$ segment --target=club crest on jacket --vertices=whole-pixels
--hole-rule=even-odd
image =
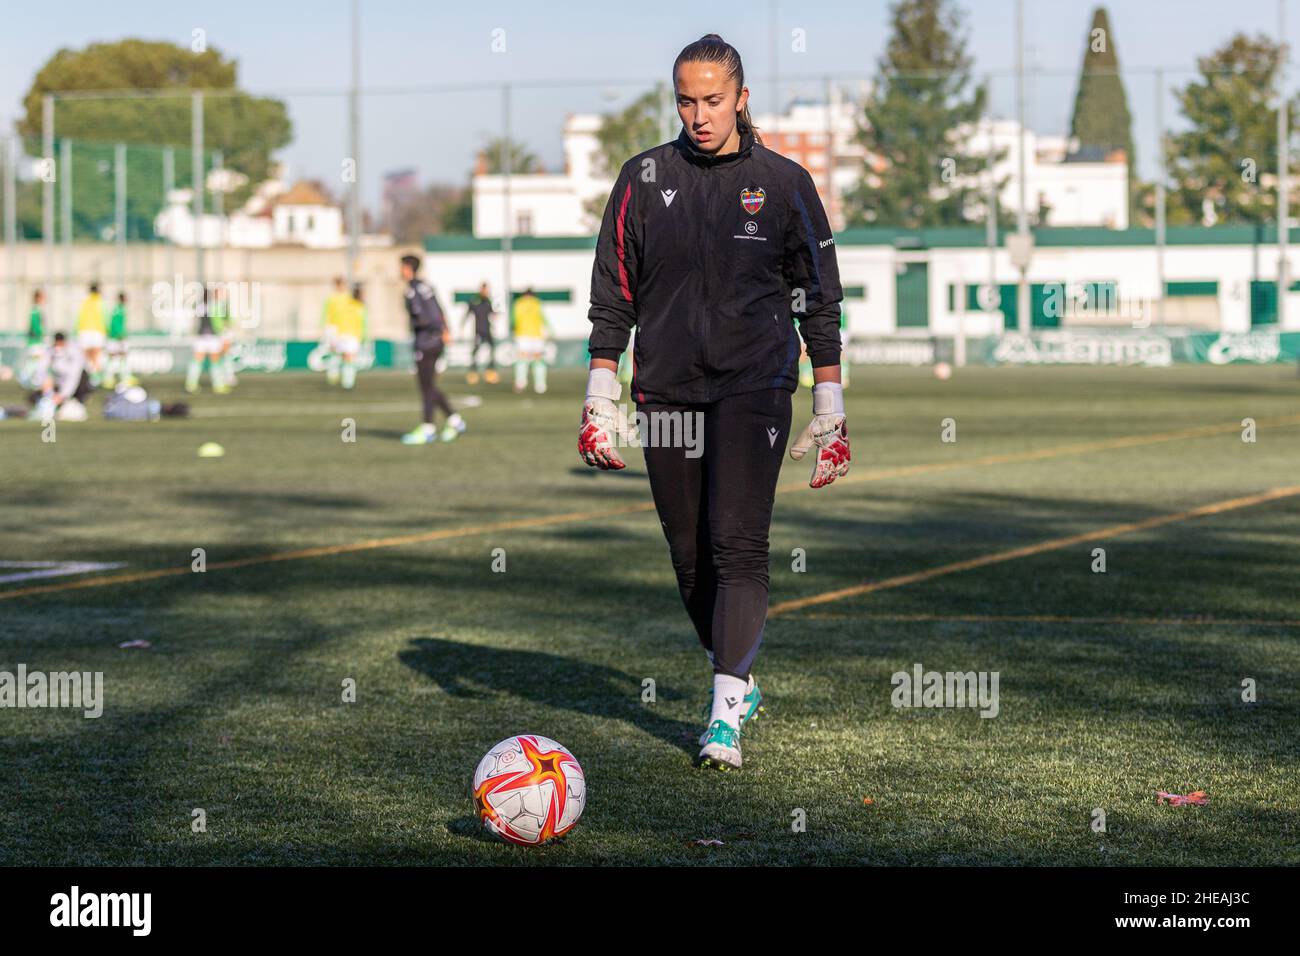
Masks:
[[[757,189],[744,189],[741,193],[741,203],[745,210],[751,215],[756,215],[761,209],[765,200],[765,191],[762,187]]]

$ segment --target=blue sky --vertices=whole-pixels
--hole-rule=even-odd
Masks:
[[[565,112],[611,109],[638,87],[613,88],[616,80],[644,84],[666,78],[679,48],[706,32],[718,32],[741,51],[756,112],[772,103],[771,4],[690,0],[467,3],[367,0],[362,5],[362,76],[365,87],[408,90],[429,86],[575,79],[589,81],[586,87],[517,89],[514,95],[514,132],[553,170],[562,162],[559,129]],[[346,149],[346,101],[306,92],[346,88],[349,75],[349,3],[345,0],[303,2],[92,0],[2,0],[5,23],[0,39],[0,122],[8,129],[36,70],[59,48],[135,36],[189,44],[193,29],[203,28],[210,44],[237,60],[244,88],[285,98],[295,125],[295,143],[283,153],[293,173],[335,180]],[[1141,168],[1149,174],[1155,134],[1155,67],[1165,68],[1169,86],[1186,80],[1196,61],[1236,31],[1276,33],[1277,0],[1118,0],[1107,4],[1129,96]],[[464,181],[476,149],[501,127],[500,99],[496,91],[441,94],[396,92],[364,97],[362,165],[365,200],[374,203],[381,171],[407,165],[416,167],[424,180]],[[887,0],[778,0],[778,69],[782,77],[872,73],[886,38]],[[1031,83],[1029,125],[1043,132],[1063,132],[1067,125],[1093,2],[1026,0]],[[1008,72],[1014,64],[1013,0],[963,0],[976,71]],[[1014,81],[1004,74],[992,80],[994,111],[1007,116],[1014,110]],[[1300,0],[1288,0],[1288,40],[1300,41]],[[790,30],[806,30],[807,53],[790,51]],[[492,30],[505,29],[506,53],[491,53]],[[1171,98],[1164,109],[1170,126],[1178,122]],[[820,93],[820,85],[808,83],[807,94]]]

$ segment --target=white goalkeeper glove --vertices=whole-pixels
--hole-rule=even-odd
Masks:
[[[847,474],[850,462],[850,452],[843,401],[842,384],[833,382],[821,382],[813,386],[813,419],[798,436],[789,451],[793,460],[800,460],[815,444],[817,453],[809,483],[812,488],[820,488]]]
[[[621,386],[614,371],[607,368],[594,368],[590,370],[586,396],[581,417],[578,447],[580,455],[587,464],[605,470],[622,470],[626,465],[615,449],[614,438],[619,437],[627,443],[628,427],[626,417],[615,404],[621,394]]]

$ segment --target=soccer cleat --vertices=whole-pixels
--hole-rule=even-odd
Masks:
[[[213,385],[212,388],[213,393],[219,395],[229,394],[232,390],[232,386],[228,384],[222,384],[220,385]]]
[[[431,429],[426,430],[422,427],[417,427],[401,437],[401,442],[406,445],[415,445],[436,443],[437,439],[437,433]]]
[[[500,380],[499,374],[493,369],[489,369],[484,374],[486,382],[490,384],[497,384]]]
[[[467,427],[466,423],[457,415],[447,421],[442,430],[440,439],[444,442],[450,442],[454,440],[466,431]]]
[[[756,721],[760,713],[765,713],[762,694],[755,680],[753,690],[745,695],[739,721],[742,731],[748,722]],[[705,705],[702,717],[708,721],[712,713],[713,689],[710,688],[709,698]],[[711,732],[711,727],[702,733],[699,741],[701,746],[705,745]]]
[[[466,377],[467,384],[472,385],[478,384],[479,380],[479,373],[475,371],[468,371]]]
[[[716,768],[722,770],[739,769],[742,765],[740,746],[740,732],[721,720],[713,720],[705,734],[705,741],[699,755],[699,766]]]

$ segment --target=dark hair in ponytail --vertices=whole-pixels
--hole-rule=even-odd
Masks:
[[[696,41],[684,47],[675,60],[673,68],[674,85],[678,67],[685,62],[719,63],[735,83],[738,96],[744,85],[744,74],[742,60],[737,50],[725,41],[717,34],[707,34]],[[748,129],[752,131],[755,141],[761,144],[763,141],[752,121],[748,102],[738,115],[738,126],[741,130]]]

